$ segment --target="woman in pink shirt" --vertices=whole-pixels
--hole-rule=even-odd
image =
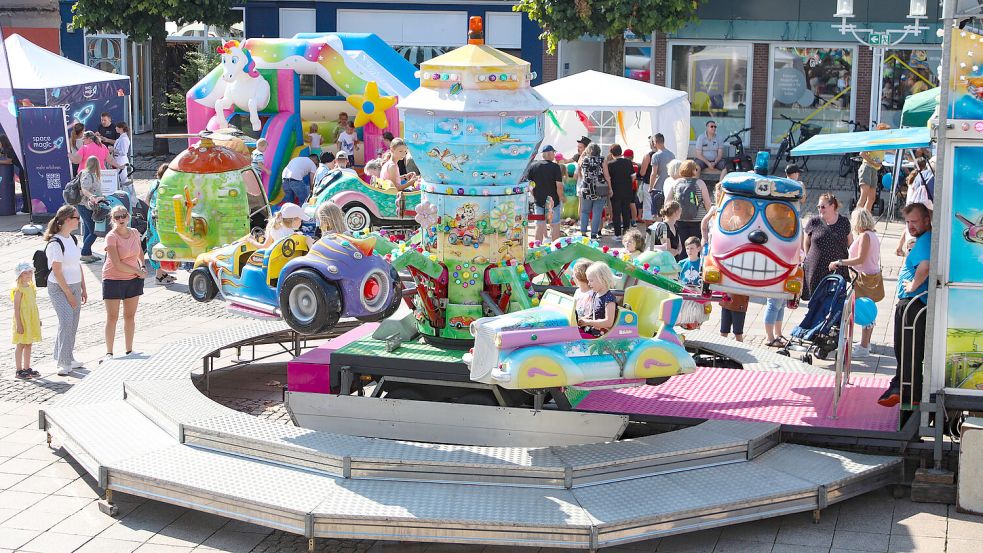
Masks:
[[[71,161],[78,164],[83,164],[91,156],[96,157],[99,161],[101,168],[109,167],[114,168],[118,167],[115,161],[112,157],[107,147],[100,142],[96,140],[95,133],[86,130],[83,134],[83,143],[74,156],[71,157]]]
[[[106,235],[106,257],[102,272],[103,284],[103,297],[107,312],[105,334],[107,353],[104,360],[112,359],[113,355],[115,336],[121,301],[123,305],[124,331],[126,354],[132,353],[135,328],[135,317],[140,296],[143,294],[144,282],[148,272],[145,268],[140,232],[128,226],[130,215],[124,206],[115,206],[110,213],[114,228]]]

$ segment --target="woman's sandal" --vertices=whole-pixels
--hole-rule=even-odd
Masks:
[[[765,344],[768,347],[773,347],[778,348],[783,347],[786,343],[785,338],[781,336],[777,336],[770,341]]]
[[[175,282],[176,278],[169,274],[164,275],[155,277],[156,282],[159,284],[170,284]]]

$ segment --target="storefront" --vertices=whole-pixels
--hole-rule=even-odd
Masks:
[[[753,129],[744,137],[753,147],[776,146],[793,123],[785,117],[819,127],[823,133],[848,132],[853,129],[848,121],[858,121],[866,127],[882,121],[896,128],[900,121],[900,110],[907,96],[939,85],[938,68],[941,57],[941,39],[936,35],[940,13],[940,1],[928,2],[928,31],[893,45],[872,49],[833,29],[833,5],[798,0],[779,4],[766,2],[735,4],[721,0],[711,0],[699,6],[699,22],[687,26],[675,33],[643,37],[627,36],[625,47],[625,76],[685,91],[691,99],[693,141],[710,119],[716,120],[721,136],[749,127]],[[558,77],[601,67],[604,42],[591,38],[561,43],[558,54]],[[908,0],[887,0],[874,8],[872,3],[858,7],[854,23],[880,31],[907,25]]]

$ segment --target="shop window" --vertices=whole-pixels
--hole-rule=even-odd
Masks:
[[[905,99],[910,95],[937,87],[940,81],[937,69],[941,63],[941,49],[900,49],[885,51],[882,77],[880,122],[885,122],[896,128],[900,127],[901,112]]]
[[[792,124],[786,117],[818,127],[822,133],[846,132],[851,128],[842,121],[853,119],[853,48],[808,48],[776,46],[772,52],[772,113],[770,142],[774,144],[780,143]],[[798,126],[794,133],[797,139],[800,133]]]
[[[691,141],[704,132],[708,120],[714,120],[718,126],[717,133],[720,138],[747,127],[748,107],[747,91],[749,86],[748,71],[749,46],[699,45],[671,45],[671,88],[687,92],[691,103]]]
[[[86,63],[90,66],[110,73],[123,74],[123,39],[94,36],[86,36]]]
[[[625,43],[624,77],[652,83],[651,65],[652,61],[652,51],[651,42],[647,40],[630,40]]]

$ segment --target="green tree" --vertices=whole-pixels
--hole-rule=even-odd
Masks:
[[[549,53],[554,53],[560,40],[576,40],[585,35],[604,37],[603,71],[610,74],[624,75],[624,58],[625,32],[629,31],[642,37],[655,32],[672,32],[697,19],[695,14],[699,0],[521,0],[512,10],[526,13],[529,18],[543,29],[540,39],[545,39]]]
[[[216,51],[219,41],[210,41],[205,43],[202,49],[196,49],[189,51],[166,95],[165,109],[167,114],[184,123],[187,119],[186,93],[210,72],[220,64],[220,54]]]
[[[194,22],[224,26],[228,26],[238,21],[241,15],[231,9],[233,0],[195,0],[191,1],[169,0],[77,0],[73,6],[73,26],[77,29],[84,29],[90,32],[119,32],[136,42],[151,41],[151,74],[158,78],[165,74],[166,36],[165,22],[172,21],[180,26]],[[156,135],[167,132],[166,83],[154,82],[151,87],[153,92],[152,103],[154,112],[153,129]],[[168,154],[167,140],[154,138],[154,152],[158,154]]]

